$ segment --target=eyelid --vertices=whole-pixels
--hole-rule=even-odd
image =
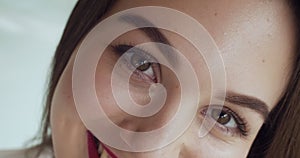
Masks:
[[[110,45],[114,52],[121,56],[122,56],[123,60],[125,58],[124,62],[125,62],[128,69],[131,69],[128,71],[133,71],[133,75],[137,76],[142,80],[149,83],[155,82],[156,83],[161,81],[161,74],[160,65],[155,57],[154,57],[149,53],[141,47],[125,44],[118,44],[116,45]],[[151,67],[153,70],[153,76],[150,76],[146,74],[142,71],[136,69],[142,65],[140,65],[136,67],[130,63],[132,55],[135,55],[135,53],[145,59],[149,63],[151,63]],[[127,52],[126,53],[126,54],[123,53]]]
[[[131,47],[129,49],[133,47],[142,51],[143,52],[147,53],[156,59],[161,59],[158,61],[163,61],[167,63],[163,65],[170,65],[174,68],[178,67],[180,64],[179,60],[178,59],[180,58],[178,54],[179,54],[174,46],[170,44],[166,43],[153,43],[153,41],[148,41],[144,43],[137,42],[141,39],[137,39],[134,37],[128,37],[126,40],[126,36],[119,39],[110,44],[110,48],[111,48],[115,51],[116,46],[122,45],[126,45]],[[159,57],[152,55],[153,53],[157,53]],[[123,52],[127,52],[125,51],[123,50]],[[148,44],[146,43],[151,42]],[[130,38],[130,40],[127,39]]]
[[[128,58],[130,58],[134,55],[138,55],[142,57],[142,58],[146,58],[144,59],[148,61],[146,62],[153,63],[157,63],[157,60],[151,55],[145,51],[139,48],[131,48],[130,51],[126,51],[128,52],[124,55],[129,55],[124,57],[126,57],[131,56]]]
[[[116,45],[111,45],[111,46],[115,52],[120,53],[118,54],[122,55],[126,52],[131,54],[135,53],[140,54],[142,54],[142,56],[148,58],[146,59],[151,61],[149,62],[158,63],[157,59],[150,54],[152,53],[150,53],[142,48],[143,47],[132,46],[134,45],[123,44],[120,44]]]
[[[222,108],[222,112],[223,111],[229,112],[232,116],[237,125],[237,128],[233,129],[234,128],[229,128],[217,122],[216,123],[212,130],[213,132],[215,129],[215,127],[219,129],[216,130],[220,130],[218,132],[221,130],[222,130],[224,134],[222,135],[232,136],[234,137],[239,136],[243,138],[247,138],[249,130],[250,130],[249,127],[248,123],[245,118],[241,117],[238,113],[232,110],[228,107],[224,105]],[[207,111],[209,106],[206,106],[201,109],[200,110],[201,117],[203,117],[203,118],[207,115]],[[219,105],[210,105],[212,106],[211,108],[221,109],[220,108],[221,106]],[[208,116],[209,119],[213,119],[215,121],[217,121],[210,116]],[[244,126],[244,129],[241,129],[241,126]]]

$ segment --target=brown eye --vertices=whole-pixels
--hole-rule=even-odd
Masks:
[[[144,64],[138,67],[137,69],[141,71],[145,71],[150,68],[151,64],[149,63],[145,63],[147,64]]]
[[[140,48],[129,45],[117,45],[112,47],[114,51],[114,52],[121,56],[124,55],[123,58],[124,63],[128,68],[131,71],[136,72],[132,75],[141,80],[149,81],[154,82],[159,82],[160,80],[160,74],[161,72],[160,65],[154,57],[149,53],[144,50],[140,49]]]
[[[211,114],[213,119],[214,119],[219,123],[223,125],[224,125],[228,124],[231,120],[232,118],[230,114],[225,112],[226,111],[217,110],[219,109],[216,109],[212,110]]]
[[[216,121],[215,127],[226,134],[234,135],[235,134],[240,134],[244,136],[247,136],[248,133],[247,122],[242,118],[238,114],[227,107],[225,106],[214,105],[210,108],[206,108],[202,111],[200,112],[204,115],[202,116],[209,116],[210,119]]]
[[[137,54],[133,54],[131,58],[131,64],[137,68],[137,69],[141,71],[145,71],[149,69],[151,66],[151,64],[147,59],[142,56]]]

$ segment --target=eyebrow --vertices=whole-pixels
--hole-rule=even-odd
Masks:
[[[137,29],[142,31],[144,33],[149,37],[151,41],[159,43],[162,43],[167,45],[172,46],[171,42],[168,39],[155,25],[148,20],[143,17],[136,15],[124,15],[120,17],[120,20],[126,22],[130,24],[132,24],[137,27]],[[169,49],[165,49],[165,47],[158,46],[158,48],[162,53],[169,61],[174,62],[176,61],[176,59],[174,55],[172,55],[170,54],[175,52],[169,51]],[[148,26],[146,27],[139,27],[141,26]]]
[[[260,114],[263,118],[264,120],[268,117],[269,111],[269,109],[266,103],[263,101],[259,99],[252,96],[242,95],[244,94],[239,94],[235,92],[230,92],[232,91],[228,92],[227,92],[225,97],[225,101],[230,103],[238,105],[243,107],[248,108],[255,111]]]
[[[127,22],[127,23],[135,25],[138,29],[144,32],[152,41],[162,43],[169,45],[171,45],[170,41],[163,35],[155,25],[148,20],[143,17],[136,15],[124,15],[120,17],[120,20],[123,21]],[[141,26],[148,26],[146,27],[139,27]]]

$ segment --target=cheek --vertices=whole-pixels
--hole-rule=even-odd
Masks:
[[[86,141],[87,143],[86,136],[86,129],[84,125],[83,125],[77,112],[75,106],[73,99],[72,92],[71,83],[71,69],[69,64],[66,69],[62,75],[60,80],[57,86],[52,100],[50,121],[51,125],[52,136],[54,149],[56,158],[60,158],[69,157],[78,158],[87,157]]]
[[[116,103],[114,100],[111,87],[111,74],[113,67],[114,59],[107,55],[109,53],[104,53],[99,62],[97,68],[95,79],[96,92],[97,94],[98,100],[106,115],[117,120],[113,120],[119,122],[120,118],[124,117],[124,115],[121,111],[116,105]]]

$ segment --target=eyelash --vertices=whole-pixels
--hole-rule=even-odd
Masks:
[[[215,127],[216,125],[217,129],[221,131],[227,135],[234,136],[247,137],[249,132],[249,129],[247,121],[242,117],[238,114],[229,108],[225,106],[222,106],[224,107],[220,110],[220,114],[224,112],[227,114],[229,114],[231,118],[229,119],[233,119],[236,124],[236,126],[235,128],[229,127],[227,127],[219,123],[217,119],[212,118],[212,116],[209,116],[209,118],[214,119],[216,122],[217,120]],[[200,112],[203,117],[209,113],[212,113],[207,111],[208,110],[208,106],[207,106]],[[217,107],[219,108],[216,108],[212,107],[213,110],[218,109],[219,109],[220,106],[216,105],[213,106]]]
[[[127,66],[132,69],[132,68],[135,69],[133,73],[133,75],[137,77],[140,80],[142,80],[146,82],[152,82],[156,83],[160,82],[161,78],[161,72],[160,65],[155,58],[151,55],[147,51],[142,49],[143,48],[138,48],[131,44],[119,44],[115,45],[111,45],[111,47],[115,53],[119,56],[121,56],[126,52],[129,50],[131,50],[132,51],[128,53],[132,53],[131,58],[132,56],[136,55],[140,55],[138,56],[145,59],[141,59],[147,62],[135,67],[134,66],[131,62],[132,58],[129,60],[131,61],[125,61]],[[145,64],[149,64],[149,68],[148,66],[145,71],[137,69],[141,67],[141,66],[145,66]],[[151,76],[144,73],[147,71],[151,68],[152,69],[150,73],[153,73],[153,76]]]

